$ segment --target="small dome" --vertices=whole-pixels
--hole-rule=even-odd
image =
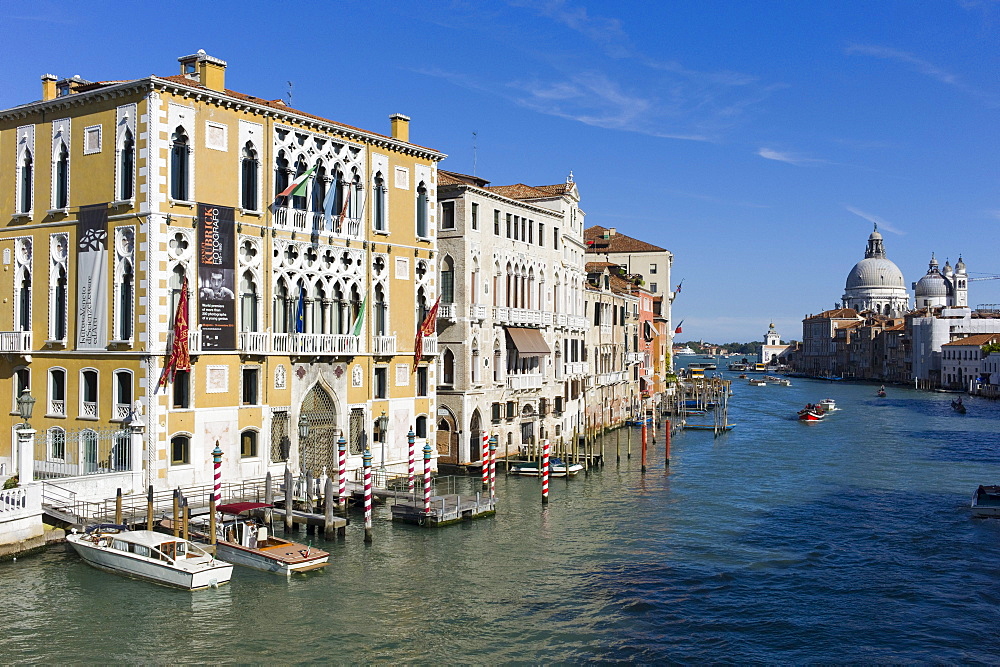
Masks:
[[[960,255],[958,262],[955,266],[956,273],[966,273],[966,265]]]
[[[891,261],[882,257],[869,257],[858,262],[849,273],[846,284],[846,290],[862,288],[892,287],[905,289],[902,274],[898,267]]]
[[[946,280],[941,274],[936,272],[932,273],[929,272],[918,281],[915,287],[915,297],[918,299],[924,298],[943,297],[948,297],[948,285]]]

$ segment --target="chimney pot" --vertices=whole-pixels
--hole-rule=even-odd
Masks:
[[[55,75],[46,73],[41,76],[42,84],[42,100],[46,101],[54,99],[57,95],[57,91],[56,84],[57,78]]]
[[[410,118],[400,113],[390,114],[391,128],[391,135],[393,139],[409,143],[409,126]]]

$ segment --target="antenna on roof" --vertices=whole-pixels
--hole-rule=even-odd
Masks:
[[[477,132],[473,130],[472,134],[473,142],[473,176],[477,175],[476,171],[477,167],[477,150],[478,152],[477,143]]]
[[[292,81],[287,81],[288,90],[287,94],[288,104],[289,107],[293,107],[292,101],[293,97],[293,89],[294,85]]]

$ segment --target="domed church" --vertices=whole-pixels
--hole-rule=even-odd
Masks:
[[[882,236],[875,227],[868,240],[865,257],[854,266],[847,278],[845,292],[842,298],[842,307],[853,309],[858,312],[873,311],[878,314],[892,317],[901,316],[909,310],[909,296],[900,270],[893,262],[886,258]]]
[[[953,270],[948,261],[941,271],[933,252],[927,273],[917,282],[912,285],[915,295],[915,306],[919,308],[948,307],[966,307],[968,303],[967,281],[968,277],[965,263],[960,256]]]

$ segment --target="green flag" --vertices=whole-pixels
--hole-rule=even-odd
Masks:
[[[362,302],[356,319],[352,328],[352,334],[355,336],[360,336],[361,334],[367,302],[367,293]]]

